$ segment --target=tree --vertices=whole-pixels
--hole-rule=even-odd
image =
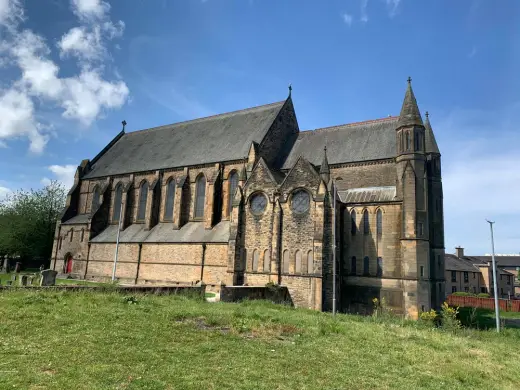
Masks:
[[[64,186],[55,180],[40,190],[20,190],[0,202],[0,255],[19,256],[23,260],[39,257],[50,259],[52,253],[53,239],[56,222],[65,204],[66,193]]]

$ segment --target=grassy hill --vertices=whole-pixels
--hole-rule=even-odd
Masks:
[[[101,293],[39,292],[11,291],[0,293],[0,388],[43,389],[381,389],[518,389],[520,382],[520,330],[510,329],[499,335],[491,331],[462,330],[454,334],[436,329],[422,329],[414,322],[392,321],[349,315],[339,315],[334,318],[329,314],[278,306],[264,302],[248,302],[240,304],[209,303],[175,296],[136,296],[136,300],[113,292]]]

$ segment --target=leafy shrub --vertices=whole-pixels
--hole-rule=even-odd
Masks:
[[[490,298],[490,295],[487,293],[480,293],[476,296],[479,298]]]
[[[437,312],[433,309],[429,311],[421,312],[420,316],[419,317],[419,321],[423,324],[428,326],[429,327],[435,327],[437,323],[438,317],[438,316]]]
[[[457,296],[476,296],[475,294],[467,292],[455,292],[450,295]]]
[[[137,304],[138,302],[137,298],[134,296],[125,296],[124,298],[123,296],[123,301],[129,304]]]
[[[461,323],[457,318],[459,311],[458,307],[454,308],[449,306],[447,302],[444,302],[441,308],[441,325],[444,330],[451,331],[456,331],[462,327]]]

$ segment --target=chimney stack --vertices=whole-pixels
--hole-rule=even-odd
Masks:
[[[459,259],[460,258],[464,257],[464,248],[459,246],[455,248],[456,250],[456,255]]]

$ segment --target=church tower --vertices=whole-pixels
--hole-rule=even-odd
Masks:
[[[445,252],[444,241],[443,206],[443,194],[441,174],[441,156],[429,119],[429,115],[426,111],[425,128],[425,148],[427,172],[427,185],[429,226],[430,256],[430,269],[431,273],[430,278],[432,282],[432,301],[435,308],[439,308],[445,298],[445,273],[444,256]]]
[[[404,305],[408,315],[414,318],[422,311],[426,311],[433,307],[431,298],[430,275],[430,254],[428,208],[426,185],[427,181],[425,145],[425,129],[409,78],[406,92],[396,130],[397,152],[396,162],[397,166],[397,191],[402,200],[402,226],[400,243],[401,255],[401,276],[403,283]]]

